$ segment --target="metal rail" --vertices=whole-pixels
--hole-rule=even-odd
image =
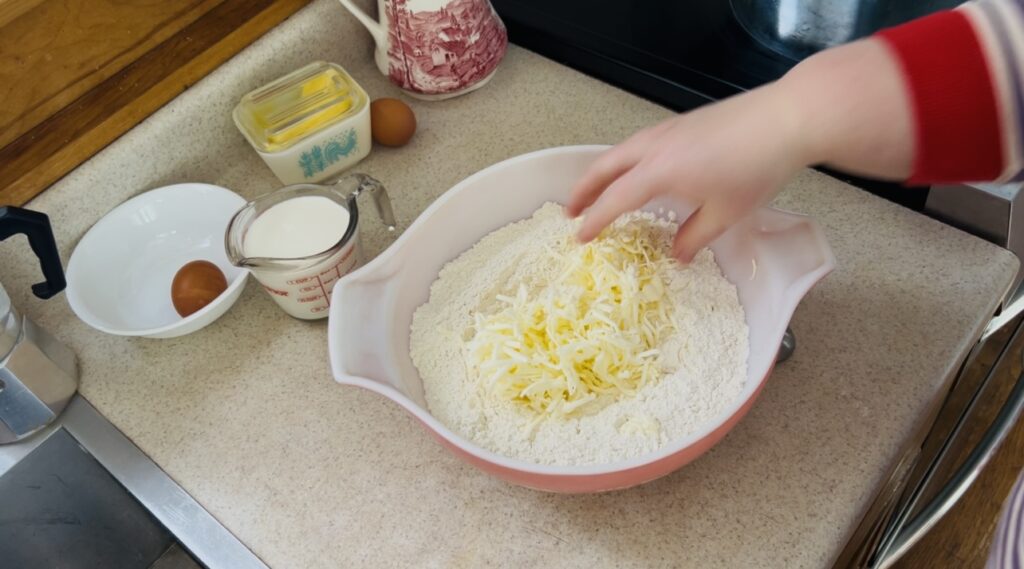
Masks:
[[[887,569],[904,554],[946,514],[964,494],[977,477],[1014,426],[1024,410],[1024,374],[1018,376],[1015,385],[1006,401],[993,422],[964,462],[930,502],[925,505],[915,517],[910,516],[939,466],[943,462],[973,411],[981,395],[1001,370],[1010,356],[1010,352],[1024,332],[1024,321],[1020,321],[1009,342],[1003,347],[996,361],[973,394],[966,408],[960,415],[954,428],[905,505],[887,529],[873,558],[868,565],[871,569]]]

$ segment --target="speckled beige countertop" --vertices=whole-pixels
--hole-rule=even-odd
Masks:
[[[805,299],[792,322],[800,343],[794,358],[778,367],[749,416],[712,452],[673,475],[636,489],[604,495],[550,495],[507,485],[462,463],[439,446],[397,406],[368,392],[335,384],[328,369],[325,323],[305,323],[288,318],[252,280],[237,305],[222,319],[199,333],[173,340],[126,339],[95,332],[73,317],[63,296],[40,302],[28,290],[38,276],[23,238],[0,245],[0,278],[19,307],[71,346],[81,356],[81,393],[274,569],[399,566],[414,567],[819,567],[829,565],[851,533],[878,485],[946,378],[980,331],[1016,271],[1017,260],[1005,251],[814,172],[804,172],[778,198],[778,205],[812,215],[824,225],[840,266]],[[336,61],[347,67],[374,97],[398,94],[372,66],[368,36],[335,1],[320,0],[289,20],[29,204],[51,216],[65,259],[84,232],[107,211],[134,194],[168,183],[196,180],[224,185],[249,198],[279,186],[232,125],[229,111],[243,92],[316,58]],[[670,112],[513,46],[490,86],[470,95],[440,103],[413,102],[421,127],[412,144],[400,150],[377,149],[358,167],[388,185],[404,226],[449,186],[484,166],[527,151],[563,144],[614,142]],[[378,224],[366,223],[365,248],[375,254],[388,244]]]

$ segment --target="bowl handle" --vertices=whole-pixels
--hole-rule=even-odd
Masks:
[[[329,355],[333,374],[336,380],[343,383],[361,384],[367,382],[390,386],[404,393],[394,354],[393,319],[399,286],[389,266],[393,263],[377,266],[372,273],[365,272],[369,266],[344,277],[335,285],[332,294],[328,332]]]
[[[787,328],[798,305],[811,288],[835,268],[835,258],[819,225],[809,217],[779,210],[764,208],[753,217],[751,230],[756,235],[754,257],[777,269],[779,278],[764,283],[773,289],[775,324],[770,333],[770,337],[779,339],[781,347],[774,357],[776,363],[788,358],[795,347],[795,340],[792,334],[787,338]]]
[[[763,256],[771,257],[773,265],[782,267],[790,279],[785,284],[784,299],[790,299],[792,303],[790,310],[794,309],[805,294],[819,281],[834,269],[836,264],[834,255],[819,224],[807,216],[779,210],[766,208],[760,212],[756,219],[759,242],[763,243],[763,248],[759,253]]]

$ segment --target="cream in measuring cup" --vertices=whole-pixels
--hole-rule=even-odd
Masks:
[[[358,266],[360,257],[358,196],[366,191],[372,195],[379,214],[391,231],[395,224],[390,202],[383,187],[377,180],[363,174],[351,174],[332,185],[300,184],[289,186],[257,198],[238,211],[229,224],[225,239],[229,260],[234,264],[248,269],[277,303],[290,315],[303,319],[317,319],[328,316],[331,289],[340,278]]]

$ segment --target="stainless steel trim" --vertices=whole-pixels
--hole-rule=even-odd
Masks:
[[[934,185],[930,188],[924,210],[929,216],[966,231],[1002,247],[1024,260],[1024,186],[1020,183],[1006,184],[976,184]],[[994,318],[982,335],[983,341],[1024,310],[1024,305],[1019,302],[1024,281],[1024,270],[1019,270],[1008,289],[1009,293],[1003,303],[1003,311]]]
[[[931,467],[917,486],[911,497],[891,524],[870,565],[874,569],[887,569],[904,554],[955,505],[977,477],[1014,425],[1024,409],[1024,374],[1019,376],[1013,389],[997,416],[978,444],[963,463],[930,502],[926,504],[914,518],[907,520],[919,501],[921,492],[928,484],[937,465],[941,464],[949,451],[952,441],[956,440],[966,420],[971,414],[980,395],[999,371],[1005,369],[1003,365],[1012,348],[1024,333],[1024,322],[1019,322],[1016,329],[970,401],[958,419],[957,423],[937,455],[930,463]]]
[[[920,431],[911,437],[905,449],[915,458],[909,463],[909,470],[902,475],[890,474],[866,512],[833,565],[834,568],[868,568],[877,556],[880,544],[886,541],[900,529],[901,514],[907,511],[910,500],[928,485],[928,474],[935,471],[936,456],[947,443],[950,432],[936,432],[936,422],[948,408],[959,418],[964,406],[956,404],[953,400],[958,389],[972,390],[987,377],[990,366],[985,368],[979,381],[967,386],[968,371],[979,365],[979,360],[990,345],[999,347],[990,359],[994,361],[1008,343],[1009,333],[1005,339],[994,338],[987,343],[976,342],[965,357],[958,370],[951,375],[949,382],[944,386],[945,397],[936,398],[933,407],[922,422]],[[898,496],[891,505],[886,503],[889,494]],[[898,465],[892,472],[900,473]]]
[[[859,524],[833,564],[833,569],[841,568],[846,569],[867,567],[867,562],[871,558],[888,527],[884,522],[893,518],[898,508],[902,492],[907,485],[914,467],[921,456],[921,448],[915,447],[906,451],[886,478],[874,500],[868,507]]]
[[[1024,375],[1020,375],[1013,391],[992,425],[961,467],[937,496],[898,534],[879,565],[880,569],[886,569],[904,554],[948,512],[964,494],[977,477],[1015,425],[1024,409]]]
[[[63,410],[77,390],[78,376],[77,358],[74,353],[27,317],[22,317],[20,338],[6,358],[0,361],[0,379],[6,387],[0,392],[0,444],[6,444],[21,440],[42,429],[54,420]]]
[[[156,464],[98,412],[89,402],[79,395],[74,398],[59,419],[38,434],[17,444],[0,446],[0,476],[59,428],[64,428],[131,494],[200,562],[209,569],[268,569],[268,567],[164,472]]]
[[[1014,292],[1011,298],[1007,300],[1001,312],[993,318],[983,332],[980,342],[984,342],[993,334],[1022,313],[1024,313],[1024,286]],[[1024,274],[1024,266],[1020,271]]]

